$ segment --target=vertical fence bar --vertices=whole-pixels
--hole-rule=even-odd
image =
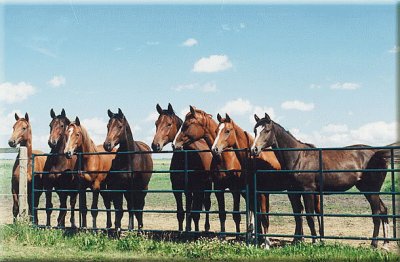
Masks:
[[[249,232],[249,206],[250,202],[249,200],[250,196],[249,189],[249,184],[248,173],[249,175],[248,169],[248,165],[249,153],[247,147],[245,152],[246,154],[245,163],[245,167],[244,171],[245,179],[245,191],[246,196],[245,200],[246,204],[246,238],[246,245],[249,245],[250,241]],[[242,174],[243,176],[243,171]]]
[[[191,218],[190,220],[191,215],[188,211],[187,208],[187,204],[188,198],[187,200],[188,186],[188,163],[187,150],[184,150],[184,171],[185,179],[184,183],[185,183],[184,189],[185,201],[186,205],[185,205],[186,223],[186,225],[189,221],[191,226]],[[187,234],[188,230],[188,227],[186,226],[185,227],[185,231]],[[193,198],[192,199],[193,201]]]
[[[35,156],[36,155],[32,154],[32,169],[31,176],[32,174],[31,185],[31,204],[32,224],[35,224],[36,219],[35,216],[35,210],[36,212],[35,205],[35,173],[34,169],[35,163]]]
[[[28,204],[27,193],[27,170],[28,162],[27,149],[24,145],[20,147],[19,156],[19,170],[20,174],[19,179],[19,195],[18,193],[19,208],[18,215],[21,220],[25,219],[28,213],[27,202]],[[32,182],[33,184],[33,179]]]
[[[254,229],[255,241],[255,245],[258,246],[258,204],[257,185],[257,174],[258,170],[256,169],[255,169],[253,181],[254,185],[254,208],[253,206],[254,212]],[[255,162],[255,158],[253,158],[253,167],[256,167]]]
[[[320,149],[318,150],[319,156],[319,173],[320,181],[319,186],[320,206],[320,215],[319,213],[320,219],[320,226],[321,228],[319,229],[320,233],[320,241],[322,241],[324,237],[324,196],[323,192],[324,186],[324,181],[323,166],[322,149]]]
[[[78,178],[78,187],[79,193],[78,191],[78,196],[79,204],[78,202],[79,210],[79,214],[78,212],[79,218],[79,227],[82,228],[82,205],[81,207],[82,199],[82,179],[80,174],[82,166],[81,158],[81,154],[79,153],[77,153],[78,163],[78,168],[77,172]]]
[[[392,205],[393,224],[393,238],[396,238],[396,216],[395,218],[396,212],[396,205],[395,203],[396,199],[396,195],[395,176],[394,167],[395,169],[394,162],[394,150],[395,149],[391,148],[391,187]],[[389,237],[388,235],[387,237]]]

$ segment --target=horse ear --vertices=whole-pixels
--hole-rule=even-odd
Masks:
[[[254,114],[254,118],[257,123],[260,119],[257,115],[258,114]]]
[[[192,106],[190,106],[190,111],[192,115],[195,115],[196,111],[195,113],[195,108]]]
[[[80,126],[80,121],[78,117],[76,117],[75,122],[76,125],[79,126]]]
[[[51,109],[50,114],[51,118],[55,119],[54,118],[56,117],[56,115],[53,109]]]
[[[163,112],[163,111],[160,105],[158,104],[157,103],[156,108],[157,112],[160,114],[164,113]]]
[[[110,109],[109,108],[107,112],[109,117],[112,118],[114,114],[112,113]]]
[[[124,117],[124,115],[121,109],[119,107],[118,110],[118,115],[122,117]]]
[[[265,118],[269,123],[271,120],[270,116],[266,113],[265,114]]]
[[[25,119],[28,123],[29,121],[29,116],[27,112],[25,114]]]
[[[168,104],[168,113],[173,114],[174,112],[172,105],[169,103]]]
[[[222,118],[220,114],[218,112],[217,116],[217,120],[221,123],[222,122]]]
[[[62,109],[61,114],[62,117],[66,117],[66,114],[64,109]]]
[[[15,120],[18,121],[20,117],[19,117],[17,113],[15,113]]]
[[[231,120],[230,116],[226,113],[226,122],[231,122]]]

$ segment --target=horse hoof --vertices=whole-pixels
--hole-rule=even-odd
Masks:
[[[261,244],[261,248],[266,249],[264,250],[269,250],[270,248],[270,244],[266,243],[262,243],[264,244]]]
[[[252,224],[251,223],[248,227],[247,233],[248,231],[248,233],[252,233],[254,230],[254,225]]]

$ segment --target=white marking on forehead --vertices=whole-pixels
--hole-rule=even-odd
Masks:
[[[176,135],[172,144],[175,146],[176,145],[176,141],[181,132],[183,125],[183,123]]]
[[[264,126],[258,126],[256,129],[256,136],[254,140],[252,148],[253,147],[255,147],[257,142],[258,142],[258,140],[260,136],[261,132],[264,128]]]
[[[66,149],[68,147],[71,139],[72,133],[73,135],[74,128],[72,127],[71,126],[68,130],[68,136],[67,140]]]
[[[218,141],[221,133],[225,126],[224,122],[223,124],[222,122],[219,127],[218,133],[216,138],[212,146],[212,148],[216,147]]]

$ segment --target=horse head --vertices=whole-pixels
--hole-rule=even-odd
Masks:
[[[266,112],[264,118],[259,118],[255,113],[254,117],[256,122],[254,129],[255,137],[254,142],[251,148],[251,153],[256,156],[260,154],[260,152],[264,149],[272,146],[276,144],[276,140],[273,126],[273,122],[267,113]]]
[[[62,109],[61,114],[56,116],[56,115],[53,109],[51,109],[50,114],[50,115],[52,119],[49,126],[50,126],[50,133],[48,141],[48,146],[49,144],[50,148],[55,148],[60,141],[62,141],[62,139],[66,132],[67,128],[67,127],[70,123],[70,121],[66,116],[65,111],[66,110]]]
[[[176,115],[173,109],[171,104],[168,104],[168,108],[163,110],[157,103],[156,108],[159,116],[155,123],[156,127],[156,132],[151,146],[153,151],[158,152],[162,150],[165,145],[173,141],[180,128],[182,124],[182,120]]]
[[[236,142],[236,135],[234,122],[233,122],[228,114],[225,115],[225,118],[222,118],[220,114],[219,115],[218,113],[217,118],[219,122],[218,127],[216,131],[217,136],[215,140],[211,149],[215,154],[219,155],[223,152],[222,151],[228,148],[230,148],[234,146]]]
[[[121,109],[118,109],[118,113],[114,113],[109,110],[108,111],[108,116],[110,117],[109,121],[107,125],[107,135],[105,140],[103,144],[103,148],[108,152],[111,152],[113,148],[120,144],[120,143],[124,138],[127,122],[126,118]]]
[[[31,133],[31,126],[30,126],[28,113],[26,113],[24,118],[20,118],[16,112],[15,114],[15,118],[16,122],[13,127],[13,132],[10,139],[9,139],[8,143],[10,147],[15,147],[19,144],[22,145],[26,145],[27,141],[31,139],[32,134]]]

